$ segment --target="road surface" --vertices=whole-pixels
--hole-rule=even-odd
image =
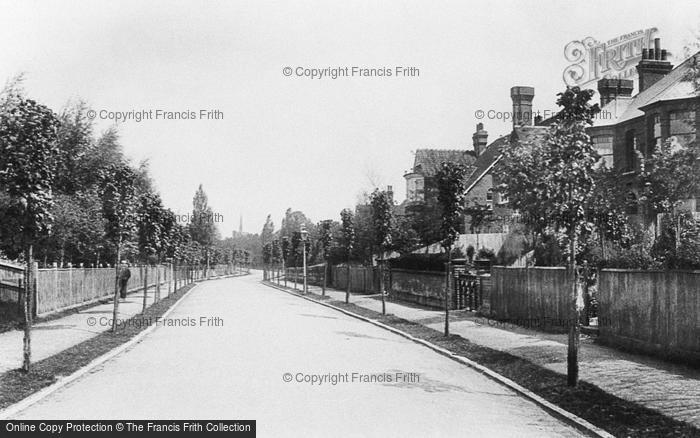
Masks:
[[[197,286],[170,316],[167,326],[163,324],[139,344],[17,415],[22,419],[257,419],[258,437],[305,436],[372,436],[391,437],[502,436],[506,437],[581,436],[577,431],[551,416],[536,405],[474,371],[399,336],[327,308],[259,284],[258,275],[210,281]]]

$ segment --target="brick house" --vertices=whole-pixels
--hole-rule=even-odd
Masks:
[[[601,114],[610,117],[598,117],[588,132],[595,147],[608,166],[623,172],[626,179],[621,189],[627,192],[627,212],[632,215],[648,216],[638,206],[640,187],[637,175],[640,170],[640,156],[649,157],[660,142],[668,140],[680,147],[686,147],[696,142],[700,119],[697,114],[700,107],[700,98],[688,76],[694,58],[700,57],[700,52],[675,67],[667,60],[666,50],[660,48],[660,40],[656,37],[653,48],[643,50],[642,59],[636,67],[639,75],[639,93],[632,97],[634,85],[632,80],[614,79],[601,79],[597,85],[601,103]],[[700,213],[700,203],[696,198],[685,201],[685,208]]]
[[[482,123],[478,123],[473,138],[473,148],[477,157],[474,165],[474,169],[467,181],[466,188],[466,207],[477,205],[486,206],[492,213],[491,221],[481,225],[476,232],[481,233],[491,233],[508,232],[511,223],[517,219],[513,217],[513,211],[508,207],[508,202],[496,189],[500,181],[496,171],[496,165],[500,161],[502,148],[521,142],[527,142],[540,141],[549,129],[545,126],[533,126],[533,119],[532,102],[534,98],[534,88],[521,86],[511,87],[511,97],[513,104],[513,128],[510,134],[503,136],[488,144],[488,133],[484,128]],[[471,228],[471,217],[465,216],[465,228],[468,233]]]
[[[403,175],[406,181],[406,200],[399,205],[398,212],[403,215],[411,216],[426,223],[418,224],[419,228],[424,228],[424,233],[428,233],[432,229],[437,227],[435,215],[437,211],[437,185],[436,176],[442,163],[447,162],[458,163],[468,167],[470,174],[476,160],[474,151],[463,149],[418,149],[415,153],[414,164],[412,168]]]

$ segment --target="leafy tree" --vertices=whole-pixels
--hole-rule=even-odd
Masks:
[[[478,246],[479,232],[482,226],[488,222],[493,220],[493,210],[491,206],[486,204],[481,204],[477,202],[473,202],[466,206],[463,212],[470,217],[470,232],[477,235],[477,248]]]
[[[322,253],[322,258],[324,265],[324,276],[322,286],[322,296],[325,296],[326,282],[328,271],[328,261],[330,257],[333,238],[332,229],[333,221],[329,219],[319,222],[318,227],[317,226],[319,236],[318,239],[318,243]]]
[[[271,215],[268,215],[260,236],[261,242],[263,246],[267,243],[273,241],[274,229],[274,224],[271,218]]]
[[[693,146],[677,148],[668,140],[661,143],[650,157],[643,161],[642,171],[639,176],[643,182],[644,187],[640,201],[647,206],[651,213],[669,213],[683,200],[691,198],[700,193],[700,152],[697,147]]]
[[[341,245],[344,251],[345,256],[345,260],[348,264],[355,244],[356,236],[354,222],[354,216],[351,210],[346,208],[342,210],[340,214],[341,218],[341,224],[342,236]]]
[[[438,201],[441,206],[443,214],[441,225],[441,244],[448,256],[448,265],[446,271],[445,308],[445,327],[444,332],[445,336],[449,336],[449,313],[451,281],[450,282],[452,255],[452,248],[459,235],[459,228],[461,220],[461,215],[464,206],[465,192],[466,187],[465,184],[468,169],[463,165],[455,163],[442,163],[442,164],[436,176],[438,191]]]
[[[386,314],[385,307],[385,296],[382,271],[383,260],[386,252],[392,245],[392,232],[394,228],[393,207],[394,207],[392,199],[386,191],[381,191],[375,188],[370,197],[370,202],[372,213],[372,228],[374,232],[374,246],[379,249],[379,255],[382,260],[380,262],[380,292],[382,299],[382,314]]]
[[[189,225],[190,233],[192,239],[200,244],[204,252],[205,266],[205,277],[207,274],[210,262],[210,255],[213,244],[219,238],[218,233],[214,219],[213,211],[208,204],[208,198],[201,184],[200,184],[193,198],[193,209],[191,221]]]
[[[78,102],[64,108],[59,117],[60,121],[60,127],[58,131],[58,140],[60,152],[58,163],[59,167],[55,184],[55,189],[63,193],[71,194],[88,186],[91,181],[90,174],[94,171],[87,166],[87,159],[93,148],[93,121],[85,115],[89,108],[83,101]]]
[[[569,341],[568,368],[568,384],[575,387],[578,380],[578,350],[580,327],[577,303],[578,293],[575,264],[578,240],[591,234],[593,224],[588,221],[587,208],[594,196],[595,182],[595,169],[600,157],[594,149],[586,130],[599,110],[598,105],[591,105],[590,100],[594,91],[571,87],[558,94],[557,104],[562,108],[543,142],[522,147],[514,146],[505,150],[503,160],[504,190],[514,207],[526,211],[540,231],[548,227],[557,232],[562,232],[568,237],[569,249],[569,264],[572,280],[572,318],[575,322],[571,327]]]
[[[24,250],[27,272],[25,298],[25,322],[23,371],[29,371],[31,360],[32,288],[33,282],[33,246],[41,235],[45,235],[51,226],[52,188],[54,182],[56,159],[58,154],[57,134],[60,124],[55,114],[48,108],[30,99],[24,98],[18,89],[6,89],[0,99],[0,191],[6,196],[3,211],[13,220],[2,223],[1,235],[11,236],[12,250],[19,252]]]
[[[116,249],[115,272],[115,287],[112,331],[116,333],[117,325],[119,298],[119,276],[122,252],[123,246],[132,236],[136,226],[136,218],[137,200],[133,184],[135,173],[127,164],[111,166],[104,176],[102,192],[103,208],[103,215],[106,221],[106,236]]]

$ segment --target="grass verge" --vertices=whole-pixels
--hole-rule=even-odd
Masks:
[[[540,366],[522,358],[497,350],[475,344],[458,335],[444,336],[442,332],[427,327],[392,315],[385,315],[353,304],[331,299],[309,292],[305,296],[375,320],[451,351],[456,354],[470,359],[517,383],[552,403],[584,419],[616,436],[625,437],[700,437],[700,430],[692,425],[674,419],[639,404],[622,399],[606,392],[594,385],[581,380],[576,388],[569,387],[566,382],[566,376]]]

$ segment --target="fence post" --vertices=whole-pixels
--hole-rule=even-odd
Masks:
[[[33,317],[36,317],[38,310],[38,304],[37,306],[38,300],[37,301],[38,293],[38,262],[34,262],[32,268],[33,272],[32,281],[33,279],[32,290],[32,313]]]
[[[349,299],[351,280],[350,282],[351,274],[351,269],[349,264],[348,264],[347,268],[347,272],[346,291],[346,297],[345,302],[348,303],[349,303]]]
[[[323,272],[322,289],[322,297],[325,297],[326,288],[327,284],[327,279],[328,263],[326,262],[324,262]]]
[[[148,273],[148,265],[146,265],[141,268],[143,273],[143,294],[142,313],[146,311],[147,305],[147,299],[148,279],[147,281]]]
[[[155,266],[156,270],[156,283],[155,294],[154,303],[160,301],[161,281],[160,272],[161,274],[161,268],[160,264]]]

